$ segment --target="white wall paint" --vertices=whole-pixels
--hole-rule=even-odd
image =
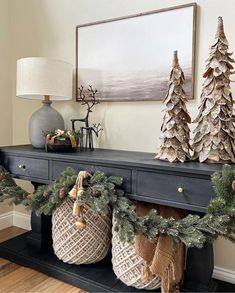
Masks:
[[[0,145],[8,145],[12,143],[12,111],[11,86],[10,63],[11,52],[10,39],[10,31],[9,10],[10,8],[8,0],[0,0]]]
[[[82,23],[127,15],[180,4],[188,3],[188,0],[69,0],[11,0],[12,42],[11,41],[13,63],[12,64],[12,76],[15,76],[15,61],[19,58],[29,56],[47,56],[62,59],[75,64],[75,26]],[[162,121],[162,104],[158,102],[129,102],[127,103],[107,103],[97,106],[92,116],[93,121],[102,122],[105,129],[101,139],[97,142],[97,146],[104,148],[120,149],[151,152],[155,152],[159,143],[160,126]],[[192,117],[196,116],[202,81],[202,74],[208,54],[208,47],[215,34],[218,15],[223,16],[227,36],[232,52],[235,47],[234,20],[235,0],[198,0],[196,63],[196,75],[195,100],[188,103],[188,109]],[[13,93],[13,139],[14,144],[28,143],[27,129],[29,116],[40,106],[39,102],[17,99]],[[215,257],[216,265],[229,269],[235,270],[235,248],[231,243],[219,241],[215,246]],[[75,118],[83,115],[84,111],[80,105],[74,102],[54,103],[55,107],[63,114],[68,124],[70,118]],[[235,85],[232,83],[232,89],[235,96]],[[12,87],[13,92],[15,91],[15,78]]]
[[[9,10],[10,8],[8,0],[0,0],[0,146],[6,145],[10,145],[12,142],[12,103],[10,66],[11,49],[10,44],[10,31]],[[0,203],[0,215],[7,212],[11,211],[12,207],[9,206],[7,202],[3,203]]]

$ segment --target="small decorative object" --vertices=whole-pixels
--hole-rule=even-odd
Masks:
[[[88,264],[97,262],[103,259],[109,251],[111,234],[111,219],[110,215],[111,211],[105,216],[98,213],[87,204],[82,204],[84,191],[83,186],[83,181],[92,176],[87,171],[80,171],[77,178],[75,186],[68,194],[74,198],[74,190],[77,190],[77,197],[75,201],[69,198],[65,199],[61,205],[54,212],[52,218],[52,230],[53,246],[56,256],[64,262],[72,264]]]
[[[232,74],[231,70],[233,67],[230,63],[235,61],[231,57],[232,54],[228,52],[228,42],[225,36],[222,17],[219,17],[217,31],[214,41],[210,49],[210,55],[207,63],[206,70],[203,76],[205,78],[201,95],[200,110],[198,115],[194,122],[198,124],[194,131],[195,135],[193,139],[192,147],[194,151],[194,158],[202,162],[226,163],[235,162],[235,134],[233,108],[233,100],[230,85],[230,75]]]
[[[96,89],[94,90],[90,84],[87,91],[87,93],[84,93],[84,88],[82,85],[79,89],[80,100],[82,105],[86,105],[87,107],[87,113],[85,117],[86,118],[78,119],[71,119],[72,123],[72,128],[75,133],[75,122],[83,122],[84,124],[85,125],[81,127],[81,132],[80,149],[83,150],[87,150],[89,146],[89,150],[94,150],[93,139],[93,131],[97,137],[102,130],[101,124],[93,124],[93,126],[90,126],[89,121],[89,116],[92,111],[92,108],[100,102],[96,99],[97,90]],[[84,138],[85,140],[85,145],[84,142]]]
[[[187,123],[191,123],[191,119],[187,111],[186,106],[187,99],[183,88],[184,80],[184,74],[179,64],[178,60],[177,51],[174,51],[172,69],[170,75],[170,80],[169,85],[168,92],[164,100],[166,105],[165,114],[163,119],[163,123],[161,127],[161,137],[162,141],[159,152],[155,158],[172,162],[178,161],[183,162],[190,159],[190,147],[189,143],[190,137],[190,131]]]
[[[45,145],[46,151],[64,151],[62,152],[76,150],[79,140],[79,136],[80,136],[79,132],[57,129],[57,130],[49,132],[45,132],[46,139],[46,143]]]
[[[42,134],[47,131],[53,131],[56,129],[64,129],[64,120],[60,113],[51,107],[51,100],[72,100],[72,74],[73,68],[69,63],[53,59],[38,57],[34,57],[30,58],[25,58],[17,60],[17,83],[16,96],[24,98],[42,100],[43,106],[31,116],[29,123],[29,138],[33,147],[38,148],[45,148],[45,136]]]
[[[171,52],[176,48],[183,48],[181,57],[183,69],[186,77],[185,89],[187,97],[193,99],[194,81],[194,60],[196,25],[196,3],[188,4],[156,10],[118,18],[87,23],[77,26],[76,35],[76,76],[77,102],[81,100],[79,87],[86,81],[98,88],[100,95],[97,97],[102,101],[144,101],[163,100],[167,90],[168,68],[170,68]]]

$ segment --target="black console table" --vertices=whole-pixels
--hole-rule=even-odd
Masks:
[[[92,172],[99,170],[111,175],[118,175],[124,177],[124,186],[127,196],[132,199],[186,209],[199,214],[206,212],[207,205],[210,199],[215,196],[211,184],[210,177],[213,172],[221,170],[221,165],[213,164],[202,164],[194,162],[182,163],[171,163],[153,160],[155,154],[147,153],[110,150],[97,149],[93,151],[66,153],[47,153],[43,150],[34,149],[28,145],[5,147],[0,149],[0,162],[11,172],[14,177],[31,181],[35,187],[41,184],[47,184],[55,180],[61,171],[70,166],[77,170],[85,170]],[[75,266],[62,263],[53,254],[51,243],[51,218],[44,216],[38,217],[32,212],[32,231],[17,237],[0,245],[0,256],[7,258],[17,263],[29,266],[89,291],[98,292],[102,291],[125,292],[132,292],[137,290],[126,286],[116,279],[112,271],[109,257],[99,264],[83,266]],[[182,291],[212,292],[216,290],[216,284],[212,281],[213,263],[213,246],[208,244],[202,249],[188,248],[184,283],[182,287]]]

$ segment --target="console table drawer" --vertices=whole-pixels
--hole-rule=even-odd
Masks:
[[[9,156],[7,161],[8,169],[11,173],[15,175],[29,177],[33,177],[48,180],[46,179],[49,179],[48,173],[49,174],[48,168],[49,168],[48,160],[40,159],[36,159],[24,157]]]
[[[210,178],[206,179],[188,177],[178,176],[166,174],[146,172],[142,171],[138,171],[137,176],[136,194],[140,196],[147,196],[156,199],[162,200],[168,202],[175,202],[190,205],[194,205],[200,207],[207,207],[208,203],[211,198],[215,196],[211,183]],[[183,192],[178,191],[179,188],[183,188]]]
[[[126,193],[131,193],[131,183],[132,181],[131,170],[119,168],[104,166],[79,163],[62,162],[58,161],[53,161],[52,166],[52,176],[53,180],[55,180],[61,172],[65,170],[68,166],[74,169],[79,172],[79,171],[84,170],[93,173],[98,170],[105,173],[105,174],[115,176],[120,176],[124,178],[124,182],[123,186],[125,189]]]

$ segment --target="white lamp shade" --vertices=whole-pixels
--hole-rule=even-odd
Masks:
[[[73,69],[72,65],[66,62],[42,57],[29,57],[17,60],[17,74],[16,91],[16,95],[19,97],[31,99],[38,99],[42,100],[46,96],[50,96],[51,100],[72,100],[72,87]]]

